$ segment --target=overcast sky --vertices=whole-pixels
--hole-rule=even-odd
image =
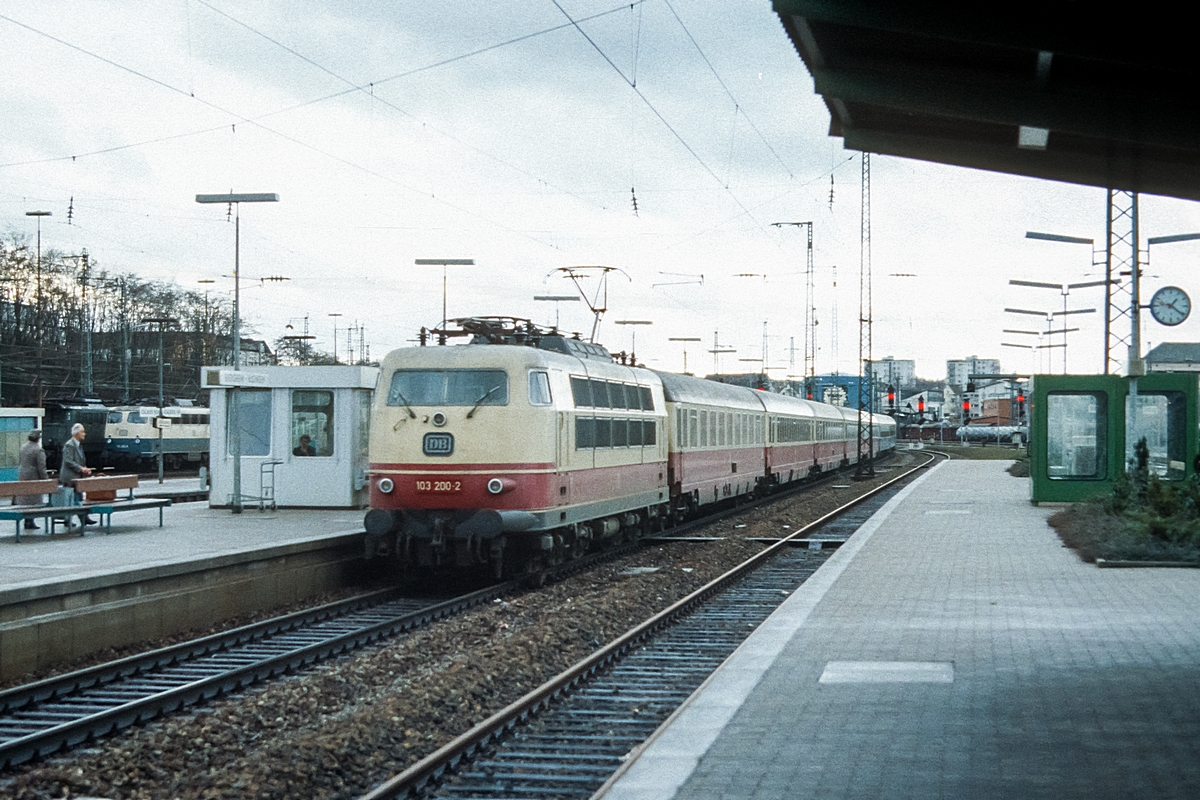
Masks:
[[[195,204],[196,193],[276,192],[281,201],[242,207],[243,318],[269,341],[308,321],[320,347],[332,349],[333,324],[362,323],[375,359],[441,321],[442,270],[413,265],[417,258],[474,258],[476,267],[449,267],[448,315],[505,314],[554,323],[556,306],[532,297],[575,292],[555,268],[604,264],[624,271],[612,274],[600,341],[613,350],[629,349],[636,329],[638,358],[656,369],[682,370],[684,346],[669,337],[702,337],[687,346],[690,371],[711,372],[713,333],[738,353],[722,356],[723,371],[757,371],[766,327],[769,365],[777,377],[803,369],[804,232],[772,222],[814,221],[818,372],[856,372],[860,222],[860,157],[827,135],[829,115],[768,2],[542,0],[486,3],[310,2],[237,4],[223,0],[1,2],[0,228],[33,234],[28,210],[44,210],[43,247],[88,251],[101,267],[194,286],[204,278],[229,291],[234,236],[223,207]],[[1027,351],[1002,347],[1004,328],[1036,329],[1038,319],[1004,314],[1004,306],[1061,310],[1057,292],[1007,286],[1010,278],[1070,283],[1095,278],[1087,246],[1025,241],[1026,229],[1104,239],[1104,190],[875,156],[871,161],[875,357],[915,358],[921,377],[944,378],[946,359],[978,355],[1020,372],[1052,367]],[[1097,307],[1069,342],[1071,372],[1101,370],[1103,293],[1095,288],[1071,295],[1070,307]],[[1192,202],[1142,196],[1142,237],[1200,231],[1200,209]],[[1169,283],[1191,290],[1189,269],[1200,257],[1200,242],[1155,247],[1147,290]],[[1200,313],[1173,330],[1146,323],[1148,342],[1200,340]],[[589,333],[591,317],[583,303],[561,303],[562,327]],[[618,327],[615,320],[653,320],[652,327]],[[288,276],[288,283],[257,284],[267,275]]]

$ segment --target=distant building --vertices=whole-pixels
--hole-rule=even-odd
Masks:
[[[947,374],[946,383],[960,392],[964,389],[969,381],[969,375],[1001,374],[1000,360],[996,359],[981,359],[974,355],[964,359],[947,361]]]
[[[1148,372],[1200,372],[1200,343],[1161,343],[1149,351],[1144,358]]]
[[[889,356],[882,359],[871,362],[872,374],[876,382],[885,386],[891,385],[899,389],[909,389],[914,388],[916,383],[915,366],[915,360],[898,360]]]

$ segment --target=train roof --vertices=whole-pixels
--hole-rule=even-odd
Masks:
[[[763,412],[763,405],[757,396],[762,393],[743,387],[680,374],[654,371],[662,382],[666,400],[670,402],[680,402],[707,405],[718,405],[758,412]]]

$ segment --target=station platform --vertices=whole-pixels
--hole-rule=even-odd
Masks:
[[[24,531],[18,544],[12,522],[0,526],[0,681],[109,648],[159,638],[179,631],[205,627],[218,620],[278,607],[331,591],[361,577],[362,564],[363,510],[287,509],[261,512],[252,504],[239,516],[226,509],[209,509],[207,502],[188,502],[165,507],[161,529],[157,508],[114,513],[109,535],[97,526],[71,532]],[[164,489],[155,481],[142,483],[138,496]],[[183,478],[179,490],[188,490],[199,481]]]
[[[953,461],[939,465],[894,497],[777,610],[627,762],[620,773],[596,795],[609,800],[636,798],[1065,798],[1198,797],[1200,791],[1200,569],[1097,569],[1063,546],[1046,521],[1055,509],[1030,505],[1028,480],[1006,475],[1007,461]]]

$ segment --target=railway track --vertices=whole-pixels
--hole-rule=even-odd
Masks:
[[[450,599],[402,597],[396,589],[374,592],[51,678],[0,692],[0,769],[69,749],[121,730],[355,650],[448,617],[513,592],[530,580],[527,576]],[[677,526],[671,532],[680,533],[799,493],[814,486],[810,483]],[[635,550],[642,542],[633,542],[581,558],[546,573],[556,579]]]
[[[630,750],[645,740],[780,603],[818,568],[829,551],[819,549],[821,540],[843,540],[900,489],[906,479],[933,462],[934,457],[787,537],[669,607],[363,796],[361,800],[414,797],[457,798],[588,798],[612,776]],[[811,544],[806,550],[791,546],[799,540]]]

